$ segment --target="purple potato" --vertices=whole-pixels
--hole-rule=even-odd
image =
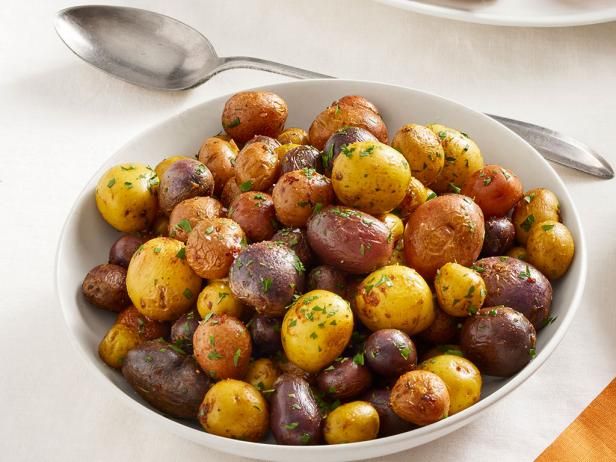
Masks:
[[[132,256],[139,247],[147,241],[143,238],[126,234],[117,239],[112,246],[109,253],[109,263],[121,266],[127,269]]]
[[[390,403],[391,390],[386,388],[380,388],[371,390],[363,395],[361,399],[368,402],[373,405],[379,415],[380,422],[379,431],[379,437],[383,437],[390,436],[412,430],[415,426],[399,417],[392,409]]]
[[[312,251],[309,247],[306,232],[300,228],[285,228],[276,232],[276,234],[272,237],[271,241],[281,242],[295,252],[303,264],[307,268],[313,264],[314,257]]]
[[[194,159],[186,159],[177,160],[167,169],[160,180],[159,191],[159,204],[162,211],[168,216],[175,206],[184,200],[198,196],[211,196],[214,190],[214,179],[209,169],[202,163]]]
[[[182,349],[186,352],[192,354],[193,350],[193,335],[199,324],[201,318],[195,309],[184,314],[174,322],[171,328],[171,332],[170,339],[172,343]]]
[[[505,217],[493,217],[487,219],[485,222],[485,235],[481,255],[485,257],[505,255],[513,246],[515,238],[515,227],[509,218]]]
[[[312,168],[318,172],[322,172],[321,153],[315,148],[308,145],[300,145],[289,150],[281,161],[281,175],[291,171],[298,170],[305,168]]]
[[[250,322],[249,330],[253,344],[254,349],[256,354],[260,356],[265,356],[272,355],[282,349],[280,329],[281,323],[279,318],[274,318],[262,315],[255,315]]]
[[[328,396],[335,399],[346,400],[356,397],[370,388],[372,384],[372,375],[369,369],[363,365],[363,361],[358,361],[353,358],[340,358],[330,366],[319,373],[316,380],[319,390]]]
[[[371,334],[366,341],[365,346],[365,359],[369,367],[376,373],[382,376],[389,377],[397,377],[416,368],[417,362],[417,352],[414,344],[408,335],[401,331],[396,329],[381,329]]]
[[[347,298],[347,280],[345,273],[331,266],[321,265],[311,270],[308,276],[307,281],[308,290],[313,290],[317,289],[326,290],[337,294],[344,298]]]
[[[326,142],[324,148],[322,156],[322,161],[324,170],[328,176],[331,176],[333,165],[335,159],[346,145],[356,142],[365,141],[379,141],[371,132],[359,127],[344,127],[332,134]]]

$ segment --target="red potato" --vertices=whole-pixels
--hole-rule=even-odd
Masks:
[[[482,210],[486,218],[505,216],[509,211],[523,196],[523,187],[519,178],[509,170],[497,165],[488,165],[475,172],[467,179],[462,188],[461,193],[462,194],[472,198]]]
[[[247,192],[239,195],[232,203],[228,213],[229,218],[238,223],[248,238],[252,242],[257,242],[271,239],[278,227],[275,217],[275,213],[274,204],[270,195],[262,192]]]

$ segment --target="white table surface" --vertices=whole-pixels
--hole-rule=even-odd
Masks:
[[[62,224],[76,196],[97,167],[122,144],[146,128],[215,95],[284,79],[264,73],[240,70],[224,73],[196,90],[178,94],[164,94],[143,90],[110,78],[80,62],[56,37],[52,24],[53,12],[71,4],[65,1],[3,0],[0,10],[0,278],[0,359],[0,452],[2,460],[89,461],[235,461],[239,459],[203,448],[167,433],[129,409],[100,387],[71,345],[54,292],[53,273],[55,250]],[[551,30],[503,28],[458,23],[415,15],[363,0],[176,1],[142,0],[129,3],[175,16],[205,32],[222,55],[255,55],[347,78],[378,80],[416,87],[459,100],[471,107],[554,127],[590,143],[616,165],[616,24]],[[386,457],[382,461],[446,461],[475,460],[524,461],[534,459],[616,375],[616,311],[612,294],[616,283],[616,181],[602,181],[558,167],[580,211],[588,237],[589,277],[583,301],[572,327],[553,356],[530,380],[475,422],[449,436],[407,452]]]

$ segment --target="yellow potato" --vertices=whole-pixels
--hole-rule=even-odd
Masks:
[[[126,283],[129,296],[134,305],[140,313],[154,320],[161,321],[175,320],[192,307],[201,288],[201,278],[195,274],[186,261],[184,244],[174,239],[163,237],[158,237],[147,242],[136,251],[132,258],[127,271]]]
[[[301,128],[290,127],[292,128],[287,128],[279,135],[278,135],[277,139],[282,145],[291,143],[297,145],[305,145],[309,144],[308,133]]]
[[[388,239],[393,242],[397,242],[403,235],[404,231],[404,224],[401,219],[397,216],[391,213],[387,213],[378,217],[380,221],[384,222],[390,231],[390,235]]]
[[[219,314],[227,314],[238,318],[242,318],[245,307],[235,296],[231,291],[227,280],[212,280],[205,286],[199,295],[197,301],[197,308],[201,317],[204,318],[210,313]]]
[[[111,367],[116,368],[121,368],[125,357],[129,350],[133,349],[142,342],[138,333],[124,324],[114,324],[101,341],[98,348],[99,355],[104,362]]]
[[[274,387],[275,380],[280,376],[280,371],[271,359],[267,358],[260,358],[251,363],[250,364],[245,379],[245,381],[249,383],[263,393],[265,391],[271,391]]]
[[[507,256],[519,259],[520,260],[526,261],[528,260],[528,256],[526,248],[519,246],[518,246],[511,248],[506,254]]]
[[[439,194],[447,192],[457,192],[458,188],[462,187],[469,176],[484,167],[484,163],[483,158],[479,148],[475,142],[466,135],[456,130],[437,124],[432,124],[427,127],[433,131],[440,141],[444,151],[445,156],[443,169],[436,179],[430,186]]]
[[[156,217],[158,206],[156,191],[159,181],[154,171],[148,166],[138,163],[126,163],[112,167],[100,178],[95,191],[96,205],[103,218],[116,229],[123,232],[133,232],[146,230],[153,222]]]
[[[373,141],[366,141],[353,143],[345,146],[334,161],[332,173],[332,184],[337,197],[343,204],[354,207],[371,214],[381,214],[391,211],[400,204],[406,195],[411,178],[411,172],[407,161],[404,156],[394,149],[382,143]]]
[[[323,432],[325,439],[328,444],[340,444],[371,440],[376,438],[379,431],[380,421],[379,416],[375,408],[367,402],[361,401],[354,401],[340,406],[330,412],[326,419]]]
[[[394,137],[391,144],[393,148],[401,152],[409,163],[411,168],[412,175],[427,186],[434,182],[443,169],[445,158],[444,151],[439,139],[433,131],[426,127],[414,124],[407,124],[400,128]]]
[[[158,178],[162,178],[163,175],[170,166],[177,161],[180,160],[189,158],[190,157],[177,155],[177,156],[168,157],[164,159],[156,165],[155,170],[156,174]]]
[[[198,413],[198,419],[205,430],[209,433],[225,437],[250,441],[261,441],[269,429],[269,412],[267,403],[261,393],[253,386],[245,382],[233,379],[225,379],[212,386],[205,396]]]
[[[406,221],[409,217],[417,208],[428,200],[436,197],[436,194],[432,191],[424,186],[417,178],[412,177],[405,197],[399,205],[397,209],[401,218]]]
[[[364,325],[373,331],[388,328],[392,328],[401,330],[409,335],[414,335],[425,329],[434,321],[435,313],[432,294],[426,281],[413,269],[400,265],[389,265],[381,268],[373,272],[362,281],[355,297],[355,307],[358,315]]]
[[[482,306],[487,294],[485,283],[479,274],[473,270],[456,263],[447,263],[441,267],[436,276],[434,283],[436,295],[440,306],[446,313],[452,316],[461,317],[474,314]]]
[[[573,259],[575,248],[574,240],[568,228],[564,224],[551,220],[540,222],[533,227],[529,233],[527,243],[528,261],[551,280],[557,279],[563,276],[567,271]]]
[[[512,216],[512,221],[515,227],[517,241],[524,246],[527,242],[529,233],[536,224],[541,222],[550,220],[560,222],[560,206],[557,196],[549,190],[542,188],[537,188],[526,192],[524,196],[515,206]]]
[[[482,378],[479,370],[472,362],[465,358],[457,355],[447,354],[442,354],[426,360],[418,365],[418,369],[426,370],[435,374],[441,378],[445,383],[450,397],[449,415],[452,415],[469,407],[479,401],[482,387]]]
[[[288,359],[307,372],[315,373],[328,365],[343,352],[349,341],[353,330],[353,314],[348,302],[339,296],[331,292],[323,290],[313,290],[298,298],[288,310],[283,320],[281,331],[281,336],[283,348]]]
[[[277,156],[280,162],[281,162],[289,151],[294,148],[300,146],[299,144],[291,143],[287,143],[281,145],[274,149],[274,152]]]

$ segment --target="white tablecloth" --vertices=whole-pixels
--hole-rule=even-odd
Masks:
[[[53,12],[71,4],[64,1],[4,0],[0,9],[0,283],[0,356],[0,455],[1,460],[102,461],[240,460],[179,439],[132,411],[99,386],[69,342],[53,287],[54,254],[61,226],[77,194],[102,161],[126,141],[149,126],[215,95],[284,79],[254,71],[228,71],[194,91],[172,94],[151,92],[114,80],[82,63],[65,48],[53,31]],[[125,4],[156,10],[178,18],[204,31],[222,55],[255,55],[343,77],[384,81],[420,88],[456,99],[477,109],[544,124],[585,140],[616,164],[616,24],[550,30],[488,27],[440,20],[404,12],[364,0],[197,1],[125,0]],[[382,459],[388,461],[533,460],[616,375],[616,315],[613,292],[616,282],[616,181],[602,181],[558,167],[581,212],[589,243],[589,278],[582,304],[572,327],[553,356],[530,380],[475,422],[446,437],[419,448]]]

